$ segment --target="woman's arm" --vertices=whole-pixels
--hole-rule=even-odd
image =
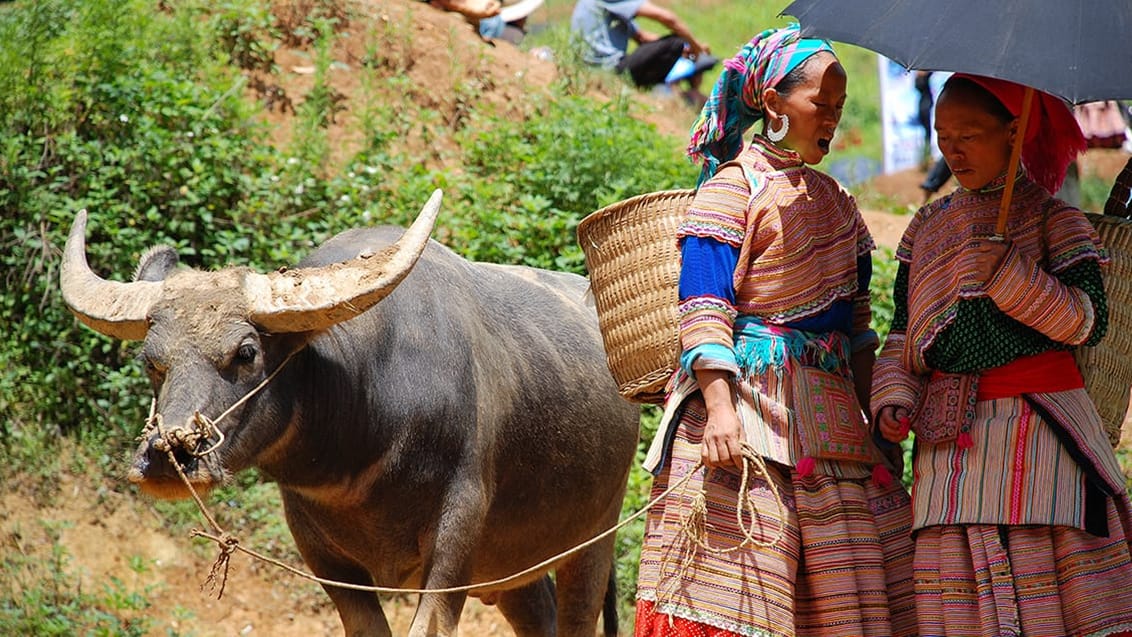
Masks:
[[[734,283],[749,196],[749,185],[741,170],[736,167],[724,169],[701,187],[679,230],[681,257],[679,304],[681,366],[689,374],[695,377],[704,397],[708,418],[701,449],[702,461],[709,466],[738,465],[742,430],[735,408],[732,383],[739,371],[734,349],[733,327],[736,316],[736,294]]]
[[[898,442],[908,435],[901,418],[909,418],[916,406],[923,388],[923,380],[906,369],[903,364],[908,314],[907,308],[909,267],[905,262],[899,264],[893,291],[894,314],[888,335],[873,370],[870,407],[874,410],[874,419],[883,436],[891,442]]]
[[[732,380],[739,371],[733,347],[734,293],[731,276],[737,263],[738,249],[713,239],[690,236],[681,241],[682,265],[680,283],[680,338],[682,346],[681,366],[697,380],[705,402],[707,417],[701,448],[701,461],[708,466],[740,466],[742,430],[737,414],[732,391]]]
[[[859,254],[857,258],[857,293],[853,300],[853,314],[850,334],[851,340],[851,352],[850,365],[859,404],[868,418],[872,416],[870,408],[870,395],[873,369],[876,359],[876,350],[879,344],[877,333],[871,327],[872,312],[871,303],[872,255],[871,248]],[[870,238],[867,245],[873,245]]]
[[[721,370],[701,369],[696,371],[696,377],[704,398],[708,416],[703,435],[701,450],[701,461],[709,467],[726,466],[740,467],[742,458],[741,445],[743,438],[743,431],[737,412],[732,387],[732,374]]]
[[[1006,246],[997,269],[986,285],[987,294],[1004,313],[1055,341],[1069,345],[1082,345],[1100,338],[1107,327],[1107,303],[1099,264],[1093,260],[1084,260],[1055,275],[1046,272],[1032,259],[1013,246]]]

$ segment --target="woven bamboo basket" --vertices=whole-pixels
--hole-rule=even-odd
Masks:
[[[1115,446],[1120,442],[1123,424],[1127,416],[1132,378],[1132,272],[1132,221],[1128,220],[1132,215],[1132,159],[1130,159],[1115,180],[1105,206],[1103,215],[1088,215],[1109,252],[1111,263],[1105,275],[1105,284],[1109,315],[1108,333],[1099,345],[1091,348],[1080,348],[1077,353],[1078,365],[1085,380],[1086,388],[1097,407],[1111,442]]]
[[[679,347],[677,306],[678,300],[679,262],[676,239],[677,226],[694,195],[694,190],[670,190],[639,195],[600,209],[584,218],[577,228],[578,241],[584,252],[609,367],[623,398],[640,403],[659,403],[663,401],[665,387],[678,364]]]
[[[1126,418],[1132,385],[1132,221],[1109,215],[1088,214],[1110,254],[1111,262],[1105,274],[1105,284],[1109,315],[1108,331],[1102,342],[1095,347],[1080,347],[1076,353],[1077,362],[1085,381],[1086,389],[1096,405],[1113,446],[1120,442],[1122,424]]]

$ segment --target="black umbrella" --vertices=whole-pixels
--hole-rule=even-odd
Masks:
[[[1055,95],[1073,103],[1101,100],[1132,98],[1132,0],[795,0],[781,12],[798,19],[803,36],[825,38],[869,48],[911,69],[963,72],[1006,80]],[[997,234],[1003,234],[1014,181],[1008,180],[1002,199]],[[1026,131],[1033,90],[1027,91],[1020,120],[1020,131]],[[1012,175],[1017,169],[1023,132],[1012,152],[1008,169]]]
[[[1132,99],[1132,0],[795,0],[781,13],[798,19],[804,36],[825,38],[869,48],[911,69],[965,72],[997,78],[1036,88],[1075,103],[1113,99]]]

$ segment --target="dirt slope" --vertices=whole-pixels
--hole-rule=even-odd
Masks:
[[[16,485],[8,485],[0,499],[0,551],[47,558],[51,532],[57,532],[70,557],[69,572],[89,591],[99,590],[117,577],[129,590],[146,589],[154,605],[147,613],[157,626],[156,634],[195,635],[199,637],[340,635],[341,628],[336,615],[320,587],[239,554],[233,557],[223,598],[201,591],[216,553],[211,545],[163,531],[163,520],[143,498],[105,485],[121,476],[98,477],[95,469],[64,460],[59,496],[46,500]],[[371,96],[368,103],[399,103],[434,112],[446,125],[455,128],[468,117],[471,98],[519,116],[545,96],[544,89],[555,79],[555,66],[505,43],[488,44],[480,40],[462,18],[411,0],[367,0],[367,20],[355,20],[337,43],[330,78],[339,108],[330,132],[336,160],[343,160],[360,144],[357,136],[366,101],[357,97],[367,90],[358,71],[363,62],[385,65],[406,77],[401,94]],[[294,112],[313,85],[313,52],[295,45],[276,52],[279,73],[249,72],[249,91],[269,103],[265,117],[273,126],[274,139],[281,145],[290,141]],[[693,114],[678,102],[641,95],[641,115],[667,134],[683,135]],[[472,600],[464,611],[461,634],[479,637],[511,634],[497,611]],[[919,204],[919,173],[912,172],[881,178],[865,186],[910,206]],[[880,245],[894,247],[909,217],[865,210],[866,220]],[[404,140],[423,160],[444,166],[447,139],[415,132]],[[384,602],[396,635],[405,633],[411,620],[413,603],[407,598]],[[1115,174],[1124,157],[1097,159],[1097,171]],[[377,59],[371,46],[375,39],[381,44]]]

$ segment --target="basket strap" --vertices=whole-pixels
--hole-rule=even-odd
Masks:
[[[1116,179],[1104,208],[1104,214],[1126,218],[1132,217],[1132,204],[1129,200],[1132,195],[1132,158],[1130,158],[1121,172]]]

